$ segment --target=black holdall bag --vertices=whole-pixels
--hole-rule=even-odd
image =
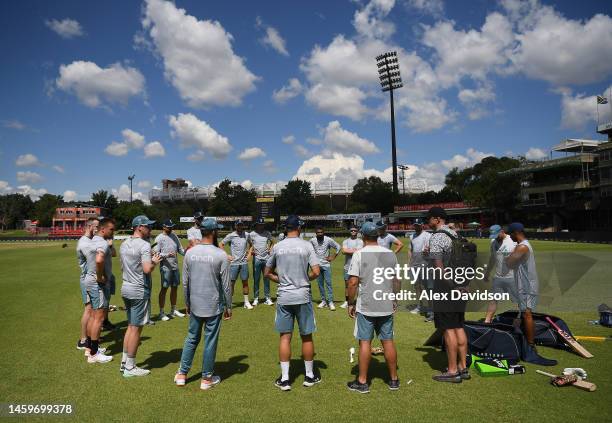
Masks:
[[[534,340],[536,345],[540,345],[554,348],[568,350],[569,348],[565,342],[558,334],[556,330],[546,319],[548,316],[552,320],[563,330],[572,336],[571,331],[566,323],[561,318],[548,314],[532,312],[532,314],[535,326],[535,333]],[[494,317],[494,322],[511,325],[515,324],[516,319],[520,319],[520,312],[516,310],[512,310],[499,314]]]
[[[599,324],[606,327],[612,327],[612,309],[608,306],[605,304],[601,304],[598,308],[599,316],[600,316],[599,320]]]

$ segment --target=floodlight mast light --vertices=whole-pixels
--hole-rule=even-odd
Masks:
[[[381,86],[383,92],[389,91],[390,95],[391,130],[392,152],[393,191],[394,202],[398,201],[398,185],[396,145],[394,107],[394,103],[393,90],[403,87],[400,72],[399,65],[396,51],[390,51],[376,57],[377,64]]]

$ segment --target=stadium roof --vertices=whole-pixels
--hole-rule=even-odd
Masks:
[[[554,168],[557,168],[571,166],[580,166],[584,163],[592,163],[596,155],[588,153],[584,153],[556,159],[535,162],[524,165],[523,166],[507,170],[499,173],[501,175],[508,175],[528,173],[547,170]]]
[[[597,140],[579,139],[566,139],[552,148],[552,151],[559,152],[574,152],[576,153],[594,151],[602,142]]]

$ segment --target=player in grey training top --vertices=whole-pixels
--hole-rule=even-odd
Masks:
[[[215,234],[219,227],[214,219],[204,219],[201,226],[202,239],[201,243],[192,248],[186,253],[183,265],[183,283],[186,306],[190,316],[188,334],[185,340],[181,360],[180,368],[175,377],[175,384],[179,386],[185,385],[187,375],[192,365],[196,348],[200,341],[203,327],[204,327],[204,348],[202,370],[201,390],[211,388],[220,382],[220,377],[213,375],[219,333],[223,313],[226,320],[231,318],[232,312],[231,307],[232,303],[230,277],[230,264],[229,259],[225,251],[213,245]]]
[[[345,309],[348,305],[348,278],[349,280],[348,270],[354,253],[360,249],[363,248],[364,244],[362,239],[358,238],[358,228],[353,224],[350,229],[350,238],[344,240],[342,244],[342,252],[345,257],[344,271],[345,293],[345,301],[340,307]]]
[[[92,314],[92,310],[90,302],[88,298],[87,291],[84,279],[87,272],[87,256],[91,247],[91,240],[97,229],[99,222],[98,218],[90,217],[86,222],[84,235],[79,239],[76,247],[78,264],[80,269],[80,275],[79,282],[82,300],[84,305],[84,309],[81,319],[81,327],[80,338],[77,342],[77,349],[81,350],[85,350],[85,348],[90,348],[90,343],[91,339],[88,337],[87,326]]]
[[[378,235],[377,241],[378,245],[392,250],[397,254],[403,247],[403,243],[393,235],[386,232],[387,227],[382,220],[376,223],[378,230],[379,237]],[[391,247],[395,247],[393,250]]]
[[[220,242],[219,247],[223,249],[227,243],[230,247],[231,264],[230,271],[230,277],[232,284],[232,293],[236,279],[240,276],[242,283],[242,288],[244,300],[244,308],[249,309],[253,308],[249,300],[248,273],[248,261],[250,257],[249,238],[244,229],[244,224],[241,220],[235,221],[235,231],[230,233]]]
[[[516,291],[516,285],[514,277],[514,271],[507,266],[505,259],[514,251],[516,244],[505,232],[500,225],[495,224],[491,226],[489,230],[491,243],[490,248],[490,255],[488,265],[484,277],[484,281],[488,282],[491,272],[495,270],[492,287],[492,293],[508,293],[513,302],[518,302]],[[485,317],[485,323],[491,323],[496,312],[497,306],[497,301],[491,300],[488,305]]]
[[[107,281],[104,287],[106,300],[104,310],[103,330],[114,330],[116,326],[112,324],[108,318],[110,299],[115,292],[115,278],[112,271],[112,258],[116,256],[116,251],[113,245],[113,238],[105,239],[97,233],[92,239],[92,242],[98,247],[105,250],[104,265]]]
[[[205,216],[200,212],[196,212],[194,215],[194,225],[187,230],[188,248],[190,248],[199,243],[202,238],[200,227],[202,220]]]
[[[248,234],[248,238],[250,245],[250,253],[253,257],[254,295],[253,306],[257,306],[259,302],[259,296],[260,278],[263,277],[264,292],[266,305],[273,305],[270,294],[270,283],[268,278],[263,275],[267,260],[270,254],[270,250],[273,244],[272,235],[265,228],[265,222],[263,218],[259,218],[256,222],[255,226],[255,230]]]
[[[341,248],[337,242],[331,238],[325,235],[323,227],[319,225],[315,230],[315,237],[310,240],[318,259],[320,263],[320,274],[318,278],[318,284],[321,297],[321,301],[318,308],[329,307],[330,310],[335,310],[335,306],[333,300],[332,275],[331,263],[336,257]],[[335,250],[332,255],[330,251],[331,249]]]
[[[174,224],[171,219],[166,219],[162,225],[163,231],[155,238],[154,245],[155,243],[154,251],[158,252],[162,260],[160,264],[161,288],[158,299],[160,311],[159,320],[166,321],[173,317],[184,317],[185,315],[176,309],[178,284],[180,283],[180,277],[178,267],[178,254],[184,255],[185,252],[176,234],[173,232]],[[164,311],[166,292],[170,286],[170,293],[171,311],[168,316]]]
[[[265,269],[265,275],[278,284],[275,324],[276,331],[280,333],[279,358],[281,369],[281,375],[275,382],[275,386],[282,390],[286,391],[291,389],[289,378],[289,366],[291,355],[291,340],[295,321],[297,319],[302,343],[302,355],[304,359],[306,373],[303,385],[309,387],[321,381],[320,377],[313,372],[314,344],[312,338],[312,334],[316,329],[312,304],[310,281],[318,277],[320,270],[319,261],[316,255],[312,244],[299,238],[301,222],[298,216],[291,215],[286,219],[287,237],[273,247]]]
[[[136,366],[135,359],[139,344],[142,328],[148,319],[151,285],[151,273],[156,265],[160,262],[161,258],[157,252],[151,252],[151,247],[148,240],[151,232],[151,225],[155,222],[142,215],[132,219],[133,235],[122,243],[120,250],[120,255],[123,272],[123,282],[121,291],[126,309],[128,326],[124,337],[122,358],[120,370],[124,377],[143,376],[148,375],[150,371]]]

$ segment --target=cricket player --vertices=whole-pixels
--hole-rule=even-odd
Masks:
[[[155,244],[154,251],[158,253],[162,260],[160,264],[161,288],[158,299],[160,308],[159,319],[163,321],[167,321],[174,317],[184,317],[185,315],[176,309],[177,298],[177,292],[180,281],[180,277],[178,267],[178,254],[185,255],[185,252],[177,236],[173,231],[175,225],[171,219],[167,219],[162,223],[163,232],[156,237],[154,243]],[[170,295],[171,309],[170,314],[166,314],[164,310],[166,294],[169,287],[170,289]]]
[[[84,306],[80,327],[80,338],[77,342],[77,350],[84,350],[90,347],[91,340],[87,333],[87,326],[92,314],[92,308],[87,293],[87,287],[85,283],[85,277],[87,274],[87,256],[89,248],[91,248],[91,240],[97,230],[99,219],[95,217],[91,217],[87,219],[83,236],[78,240],[76,250],[78,263],[80,270],[80,276],[79,281],[82,299]]]
[[[394,269],[398,263],[396,255],[389,250],[377,244],[378,232],[376,225],[370,222],[365,222],[361,227],[364,243],[364,247],[353,254],[348,272],[349,276],[348,291],[349,302],[348,315],[355,320],[355,336],[359,343],[359,372],[357,378],[347,384],[349,390],[361,393],[369,393],[369,387],[367,379],[368,370],[371,358],[371,343],[375,332],[383,346],[385,359],[390,375],[390,379],[387,383],[390,390],[397,390],[401,387],[397,372],[397,354],[394,342],[393,315],[397,308],[397,302],[388,295],[400,292],[400,283],[396,277],[386,278],[381,281],[375,279],[376,269]]]
[[[192,247],[198,243],[202,238],[200,227],[202,220],[204,216],[202,212],[199,211],[194,214],[194,223],[192,227],[187,230],[188,245],[188,249]]]
[[[149,240],[152,225],[156,222],[143,215],[139,215],[132,220],[133,235],[122,243],[120,249],[120,256],[123,272],[123,282],[121,291],[127,314],[127,327],[123,343],[123,351],[120,370],[124,377],[147,376],[151,371],[137,367],[135,361],[143,325],[147,322],[148,318],[151,289],[152,285],[151,274],[155,267],[162,259],[156,251],[152,253]]]
[[[449,295],[447,300],[442,299],[433,301],[435,327],[443,332],[448,364],[447,369],[439,374],[432,376],[433,380],[440,382],[460,383],[471,378],[466,364],[467,348],[467,337],[463,327],[466,303],[463,301],[450,299],[453,281],[449,281],[437,276],[433,282],[433,293],[439,295]],[[432,267],[440,269],[440,275],[443,275],[453,253],[453,240],[459,236],[446,225],[447,214],[443,208],[433,207],[427,213],[429,227],[434,230],[429,242],[428,258]]]
[[[109,246],[106,250],[104,262],[106,278],[107,282],[105,284],[106,305],[104,309],[104,318],[101,329],[109,331],[114,330],[116,327],[112,324],[108,318],[110,302],[111,296],[115,294],[115,278],[112,269],[112,258],[116,256],[116,251],[113,245],[113,238],[105,239],[97,234],[91,240],[98,246],[104,248],[104,242]],[[102,217],[100,218],[103,222],[106,219]]]
[[[260,279],[263,278],[263,283],[265,300],[265,304],[270,306],[274,304],[270,295],[270,282],[268,278],[264,276],[264,272],[267,260],[269,256],[273,243],[272,236],[269,231],[265,230],[265,222],[263,218],[259,218],[256,222],[255,226],[255,230],[249,233],[248,237],[251,248],[250,253],[253,257],[254,294],[253,306],[257,306],[259,302],[259,297]]]
[[[248,262],[250,258],[249,237],[244,228],[244,223],[240,220],[235,221],[235,231],[230,233],[220,242],[219,246],[222,250],[227,243],[230,247],[230,259],[231,263],[230,272],[230,276],[232,284],[232,296],[236,279],[240,276],[242,283],[242,289],[244,300],[244,308],[251,310],[253,307],[249,301],[248,270]]]
[[[108,307],[108,286],[112,273],[112,269],[106,261],[112,259],[108,240],[112,240],[115,228],[115,222],[111,219],[106,218],[99,222],[98,229],[91,241],[87,256],[87,263],[88,271],[84,280],[86,287],[88,299],[91,305],[92,311],[92,315],[88,323],[88,333],[91,340],[89,348],[84,351],[89,352],[87,359],[88,363],[105,363],[112,360],[112,356],[103,354],[99,347],[99,338],[105,314],[105,311]]]
[[[419,273],[419,277],[413,282],[419,299],[422,291],[427,289],[431,290],[433,287],[430,281],[426,277],[427,260],[425,258],[425,252],[429,247],[429,242],[432,234],[423,230],[423,226],[424,222],[420,219],[416,219],[413,223],[415,231],[410,240],[408,255],[408,259],[411,267],[422,269],[422,273]],[[433,320],[433,313],[430,301],[421,300],[410,312],[413,314],[425,313],[429,321]]]
[[[355,224],[350,227],[350,237],[343,241],[341,250],[344,255],[345,259],[344,270],[345,294],[345,301],[339,306],[342,308],[347,308],[348,304],[348,281],[349,277],[348,272],[352,257],[355,252],[363,248],[364,244],[362,239],[358,238],[358,229]]]
[[[310,241],[314,249],[320,264],[320,273],[318,277],[318,284],[321,297],[321,301],[317,308],[322,308],[329,307],[330,310],[335,311],[335,306],[333,300],[332,273],[331,264],[341,249],[340,245],[332,238],[325,236],[324,230],[322,226],[318,225],[315,230],[315,236]],[[333,255],[331,252],[332,248],[334,251]]]
[[[196,348],[200,342],[203,328],[204,332],[201,389],[206,390],[211,388],[220,383],[221,378],[213,373],[222,317],[226,320],[232,319],[232,297],[230,279],[230,261],[224,250],[213,245],[213,241],[216,230],[222,228],[215,220],[209,218],[203,220],[201,225],[202,237],[201,242],[186,253],[183,264],[183,283],[186,306],[189,314],[189,326],[182,353],[180,367],[174,379],[176,386],[185,386],[187,375],[192,365]]]
[[[495,274],[493,279],[492,290],[493,293],[503,293],[505,292],[509,294],[513,302],[518,302],[517,296],[516,285],[514,277],[514,271],[507,266],[505,259],[516,249],[516,244],[509,235],[507,235],[500,225],[495,224],[490,227],[490,240],[491,240],[489,261],[484,276],[484,281],[489,282],[491,271],[495,270]],[[495,314],[497,307],[497,301],[493,300],[489,302],[485,318],[485,323],[491,323]]]
[[[378,233],[379,235],[377,239],[378,245],[394,251],[397,254],[403,247],[403,243],[393,235],[386,232],[387,227],[382,220],[376,223],[379,232]]]
[[[273,246],[270,257],[267,262],[264,275],[278,284],[275,323],[275,330],[280,333],[279,348],[279,358],[281,370],[281,375],[275,380],[275,386],[283,391],[288,391],[292,388],[289,379],[289,371],[291,355],[291,342],[294,326],[294,321],[297,320],[302,343],[302,354],[305,366],[305,375],[303,386],[310,387],[320,382],[322,378],[314,372],[314,345],[312,335],[316,330],[310,282],[318,277],[320,273],[319,261],[312,245],[299,237],[302,223],[298,216],[291,215],[286,218],[287,237]]]

